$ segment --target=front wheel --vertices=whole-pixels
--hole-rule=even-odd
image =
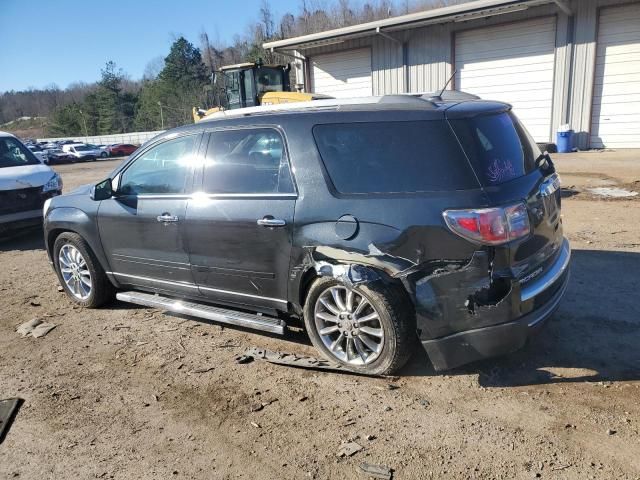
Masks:
[[[105,152],[101,152],[100,155],[101,158],[107,158],[108,156],[109,155]]]
[[[87,243],[79,234],[67,232],[58,236],[54,244],[53,254],[55,269],[61,284],[69,297],[78,304],[88,308],[97,308],[112,299],[114,290],[104,271]]]
[[[412,313],[407,300],[396,287],[383,285],[377,282],[352,288],[343,284],[332,278],[320,278],[311,286],[304,308],[305,326],[312,342],[327,358],[352,370],[374,375],[389,375],[401,368],[410,357],[415,340],[415,317]]]

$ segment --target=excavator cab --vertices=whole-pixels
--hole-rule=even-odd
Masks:
[[[330,98],[326,95],[300,92],[291,92],[289,79],[290,65],[264,65],[260,60],[256,63],[244,63],[222,67],[218,73],[222,75],[223,91],[219,99],[220,107],[214,107],[207,110],[193,107],[193,122],[197,122],[210,115],[223,110],[284,103],[300,102]],[[217,83],[214,76],[213,84]]]
[[[275,92],[289,92],[290,88],[289,81],[290,66],[276,65],[272,66],[259,63],[247,63],[227,66],[221,68],[224,81],[224,89],[228,109],[242,108],[261,105],[263,96],[268,93]]]

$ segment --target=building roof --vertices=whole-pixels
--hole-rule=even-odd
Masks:
[[[287,39],[264,43],[263,48],[274,50],[302,50],[319,46],[340,43],[349,39],[368,36],[378,33],[389,32],[432,24],[464,21],[523,10],[533,6],[551,3],[555,3],[566,12],[568,8],[563,0],[476,0],[461,4],[439,8],[336,29]]]

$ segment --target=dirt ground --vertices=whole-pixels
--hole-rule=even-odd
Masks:
[[[608,200],[589,194],[588,187],[617,184],[640,191],[640,151],[583,153],[555,156],[567,195],[563,201],[565,230],[574,247],[570,290],[548,327],[526,349],[506,357],[485,361],[442,374],[435,374],[420,350],[397,378],[385,379],[290,368],[259,361],[239,366],[233,358],[251,346],[315,355],[303,334],[272,337],[118,303],[99,311],[76,308],[57,288],[57,280],[48,264],[39,231],[0,242],[0,398],[20,397],[26,400],[0,450],[0,478],[50,479],[73,478],[151,479],[155,478],[240,479],[367,479],[357,468],[361,462],[389,465],[396,479],[449,478],[640,478],[640,198]],[[58,166],[66,189],[104,178],[117,161]],[[36,317],[58,325],[44,338],[23,338],[15,332],[16,325]],[[336,454],[344,440],[354,440],[365,448],[351,457],[340,458]]]

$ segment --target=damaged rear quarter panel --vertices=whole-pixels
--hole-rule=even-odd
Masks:
[[[318,121],[301,117],[299,122],[288,127],[289,148],[299,194],[296,202],[289,281],[289,300],[296,312],[301,313],[305,293],[310,281],[317,276],[329,275],[352,284],[380,280],[404,286],[409,301],[414,302],[421,338],[429,339],[454,332],[507,321],[512,307],[510,300],[514,289],[490,290],[490,249],[473,244],[451,232],[444,223],[442,213],[445,209],[478,208],[489,205],[489,200],[482,188],[468,190],[395,194],[344,195],[334,191],[315,144],[301,139],[309,138],[311,130]],[[343,225],[336,231],[338,220],[346,216],[357,220],[357,227],[352,236],[344,235]],[[375,116],[369,113],[353,121],[373,121]],[[390,112],[386,112],[383,117],[389,121]]]

